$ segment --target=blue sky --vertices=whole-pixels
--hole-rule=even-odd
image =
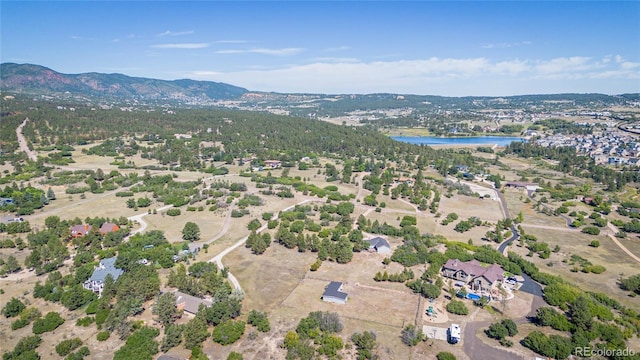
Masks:
[[[39,64],[63,73],[103,72],[171,80],[184,78],[225,82],[257,91],[324,93],[368,93],[381,92],[454,96],[482,95],[493,96],[567,92],[616,94],[640,91],[640,2],[590,1],[536,1],[460,2],[417,1],[407,2],[368,1],[332,2],[325,1],[235,2],[208,1],[186,2],[158,1],[64,2],[0,1],[0,61]]]

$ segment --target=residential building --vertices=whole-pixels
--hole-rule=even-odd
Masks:
[[[273,169],[280,168],[282,165],[282,161],[276,160],[265,160],[264,162],[265,168],[269,169]]]
[[[523,189],[529,191],[535,191],[541,188],[538,183],[528,182],[506,182],[504,186],[508,188],[513,188],[523,190]]]
[[[200,298],[177,291],[175,291],[174,294],[176,298],[176,308],[185,312],[195,315],[198,311],[200,305],[205,305],[203,306],[209,307],[213,305],[212,301]]]
[[[103,223],[99,230],[102,235],[104,235],[108,233],[117,231],[121,228],[119,226],[113,223],[112,223],[107,222]]]
[[[322,300],[327,302],[331,302],[339,304],[346,304],[348,297],[347,293],[342,292],[343,284],[342,282],[338,282],[332,281],[329,285],[325,287],[325,290],[322,296]]]
[[[387,254],[391,253],[391,249],[389,244],[386,239],[385,239],[381,237],[376,237],[374,238],[369,240],[365,240],[369,245],[369,250],[374,250],[378,253],[383,254]]]
[[[71,236],[73,238],[83,237],[87,235],[92,229],[92,226],[87,224],[83,224],[79,225],[75,225],[70,228]]]
[[[112,257],[100,261],[99,265],[95,267],[93,272],[89,280],[85,281],[83,285],[84,288],[98,293],[99,298],[100,297],[103,289],[105,280],[108,275],[112,275],[111,276],[114,282],[122,275],[124,271],[115,267],[116,257]]]
[[[472,290],[481,292],[485,291],[487,292],[496,287],[504,281],[504,271],[499,265],[495,264],[484,267],[476,260],[472,260],[467,262],[463,262],[456,259],[449,259],[442,268],[442,276],[463,282],[469,285]]]

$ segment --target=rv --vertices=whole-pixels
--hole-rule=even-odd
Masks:
[[[452,344],[456,344],[460,341],[461,337],[461,332],[460,328],[458,324],[452,324],[448,329],[447,333],[448,337],[448,342]]]

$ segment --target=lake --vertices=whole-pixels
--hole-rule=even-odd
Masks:
[[[505,146],[515,141],[519,142],[525,139],[518,137],[481,136],[475,137],[442,137],[426,136],[422,137],[400,136],[390,137],[397,141],[414,144],[437,145],[492,145]]]

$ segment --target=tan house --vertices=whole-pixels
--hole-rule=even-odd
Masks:
[[[442,276],[463,282],[469,285],[472,290],[477,291],[489,291],[496,287],[504,281],[504,271],[499,265],[495,264],[490,265],[487,267],[482,266],[481,263],[476,260],[472,260],[467,262],[463,262],[456,259],[449,259],[442,268]]]

